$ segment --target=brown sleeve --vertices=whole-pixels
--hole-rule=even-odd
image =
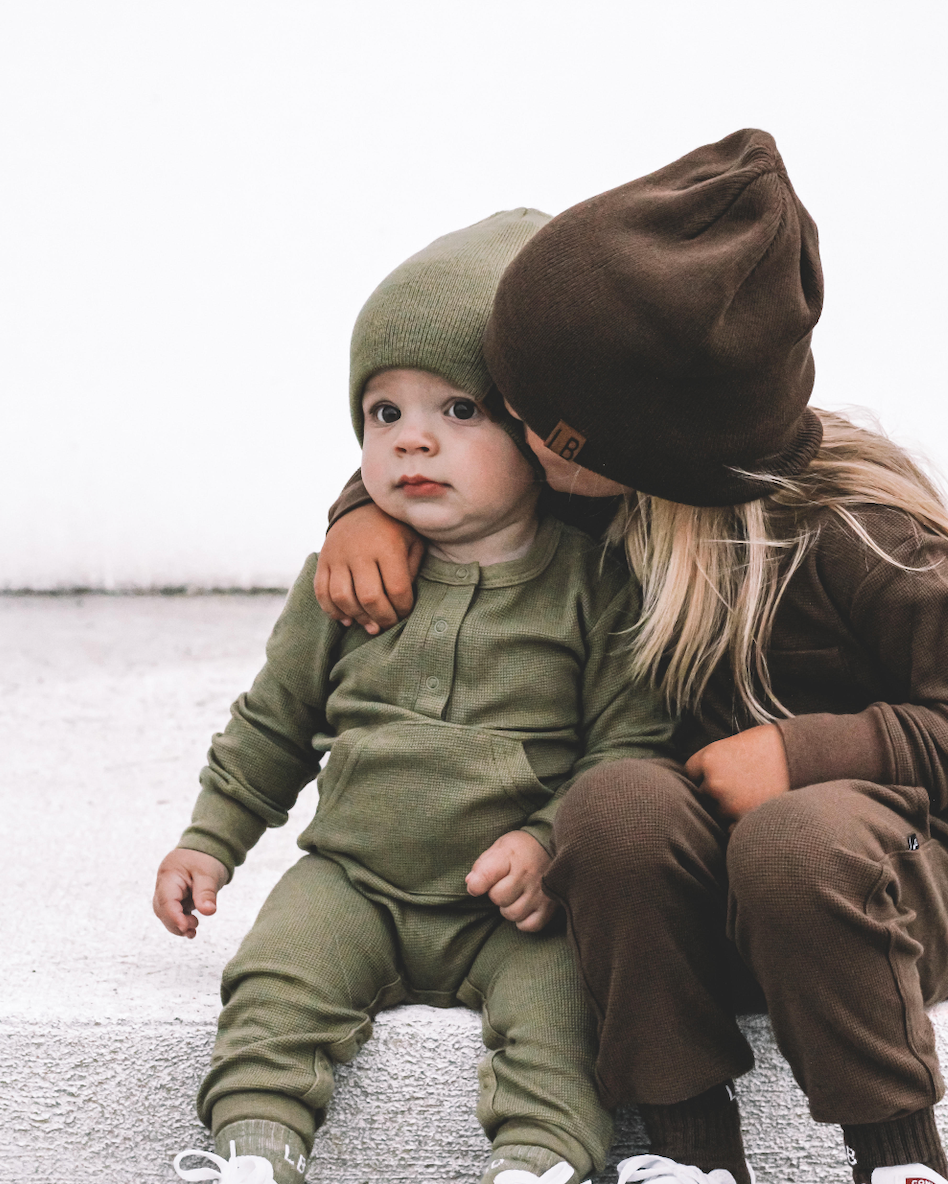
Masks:
[[[361,470],[357,470],[345,485],[339,497],[329,510],[329,529],[347,513],[356,508],[368,504],[372,501],[362,481]]]
[[[924,533],[904,513],[880,511],[864,516],[864,525],[896,564],[873,554],[851,534],[848,553],[833,549],[831,574],[827,562],[827,585],[839,603],[852,633],[876,666],[887,691],[883,699],[852,715],[805,715],[780,723],[794,785],[810,784],[840,777],[858,777],[886,784],[920,786],[928,791],[934,811],[948,810],[948,540]]]
[[[826,713],[813,713],[777,721],[786,752],[791,789],[838,779],[856,779],[885,784],[892,783],[894,765],[877,704],[860,713],[838,715]]]

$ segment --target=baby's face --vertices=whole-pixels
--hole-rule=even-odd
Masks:
[[[402,369],[385,371],[370,379],[362,399],[365,424],[361,477],[376,505],[437,543],[475,542],[534,512],[538,484],[530,466],[503,428],[488,417],[471,397],[439,377],[425,371]]]

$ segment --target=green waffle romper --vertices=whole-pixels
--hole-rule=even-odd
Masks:
[[[333,1092],[332,1064],[350,1061],[371,1033],[373,1016],[403,1001],[481,1009],[487,1056],[480,1069],[478,1117],[495,1147],[526,1144],[549,1148],[583,1173],[605,1161],[612,1124],[593,1087],[595,1031],[561,924],[553,923],[540,934],[521,933],[487,899],[469,897],[463,880],[477,856],[509,830],[524,829],[548,849],[556,807],[577,775],[603,761],[666,755],[671,726],[654,692],[629,680],[623,631],[634,625],[640,606],[630,576],[583,533],[546,517],[526,557],[486,567],[427,558],[418,577],[415,607],[407,619],[377,638],[338,625],[320,612],[311,593],[316,556],[305,565],[268,643],[266,665],[213,742],[192,821],[180,844],[237,866],[268,825],[280,825],[327,749],[330,757],[319,777],[319,807],[298,843],[307,853],[278,883],[223,977],[221,1018],[211,1069],[198,1095],[201,1118],[215,1129],[238,1119],[264,1118],[290,1125],[309,1143]]]

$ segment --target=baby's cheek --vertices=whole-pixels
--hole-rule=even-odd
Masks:
[[[391,498],[390,483],[385,480],[385,468],[382,459],[367,443],[362,452],[361,474],[363,483],[367,491],[374,501],[383,508],[383,500]]]

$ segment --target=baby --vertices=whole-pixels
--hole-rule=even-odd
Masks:
[[[671,730],[655,694],[629,679],[623,637],[640,610],[629,576],[583,534],[537,512],[540,483],[513,421],[493,396],[479,346],[496,284],[506,264],[547,218],[524,209],[501,213],[432,243],[385,279],[361,311],[353,333],[351,393],[365,485],[377,504],[427,540],[413,612],[395,628],[378,636],[344,628],[317,610],[311,593],[316,556],[304,566],[267,646],[267,663],[212,745],[190,827],[159,869],[154,911],[173,934],[194,937],[200,914],[214,913],[217,893],[267,826],[280,825],[327,750],[317,812],[298,842],[307,854],[279,881],[224,975],[219,1031],[210,1070],[199,1092],[198,1113],[214,1132],[222,1181],[255,1170],[281,1184],[301,1184],[312,1141],[333,1091],[333,1065],[351,1060],[370,1035],[376,1012],[406,1002],[480,1009],[489,1053],[481,1071],[478,1117],[494,1147],[482,1184],[513,1170],[516,1180],[574,1181],[604,1163],[612,1128],[592,1081],[596,1033],[566,939],[542,888],[554,813],[574,777],[601,761],[664,755]]]

